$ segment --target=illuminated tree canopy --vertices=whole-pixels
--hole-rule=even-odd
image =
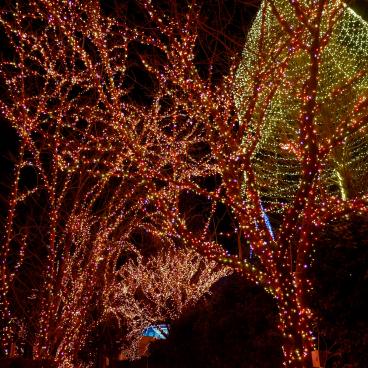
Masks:
[[[122,344],[125,354],[131,358],[140,358],[139,345],[142,333],[146,327],[163,323],[171,323],[180,317],[185,310],[193,306],[210,291],[211,286],[221,278],[230,274],[232,270],[219,265],[214,261],[208,262],[194,250],[188,249],[166,249],[146,260],[139,254],[136,260],[130,259],[115,275],[115,279],[106,281],[103,296],[104,305],[102,319],[109,320],[114,319],[119,325],[126,324],[126,336]]]

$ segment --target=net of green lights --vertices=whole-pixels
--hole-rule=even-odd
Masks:
[[[302,94],[310,66],[306,48],[300,47],[300,43],[307,45],[310,41],[304,32],[296,53],[290,34],[282,28],[268,2],[263,2],[248,36],[237,75],[237,86],[235,94],[240,120],[244,120],[244,108],[252,97],[252,92],[258,80],[253,75],[261,70],[263,55],[268,55],[268,63],[276,65],[281,64],[291,54],[277,90],[268,105],[261,131],[261,138],[253,155],[253,163],[258,179],[258,190],[268,205],[275,205],[280,209],[280,203],[289,203],[293,199],[300,180],[301,160],[298,150],[300,146],[298,118],[302,104]],[[319,33],[331,35],[323,50],[319,63],[317,99],[317,109],[314,122],[320,142],[328,139],[342,124],[349,125],[357,112],[360,99],[368,94],[368,24],[350,8],[339,2],[330,2],[327,6],[332,9],[325,9],[325,15]],[[343,144],[334,147],[329,154],[327,163],[320,172],[321,181],[328,192],[346,199],[362,195],[367,190],[368,148],[366,125],[362,128],[345,136]],[[273,3],[287,23],[296,30],[300,24],[288,0],[278,0]],[[261,97],[257,103],[248,129],[255,125],[263,109]],[[280,54],[274,55],[270,52],[276,44],[283,45],[287,45]],[[333,12],[337,19],[330,33],[329,29]],[[303,6],[314,6],[312,2],[302,1]],[[267,96],[268,90],[263,86],[262,95]],[[272,80],[268,88],[272,88]]]

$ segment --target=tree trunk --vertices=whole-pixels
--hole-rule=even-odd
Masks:
[[[312,315],[310,310],[304,306],[300,298],[301,292],[294,287],[292,282],[285,282],[283,288],[277,296],[277,299],[279,311],[279,330],[281,331],[283,338],[283,350],[284,358],[283,367],[292,368],[308,368],[312,367],[311,360],[311,353],[314,347],[312,331]]]

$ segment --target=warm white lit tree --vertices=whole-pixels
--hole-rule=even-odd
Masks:
[[[153,166],[155,159],[155,145],[146,127],[141,125],[142,108],[121,100],[127,94],[121,86],[127,54],[128,41],[137,35],[126,36],[125,30],[101,16],[98,3],[30,1],[25,3],[9,4],[1,9],[0,21],[3,38],[8,46],[8,53],[3,55],[0,65],[0,77],[6,88],[0,99],[0,113],[18,136],[18,157],[14,165],[13,182],[8,201],[8,213],[2,229],[0,255],[0,315],[2,355],[9,355],[12,341],[17,340],[19,331],[16,322],[19,318],[25,321],[34,359],[52,359],[61,367],[78,367],[78,354],[93,323],[90,312],[101,303],[100,293],[107,263],[132,248],[134,235],[143,233],[163,245],[172,243],[163,233],[165,220],[148,198],[156,192],[146,160]]]
[[[169,248],[161,251],[157,254],[146,259],[137,253],[137,259],[131,259],[116,272],[113,280],[105,280],[102,297],[103,303],[103,312],[102,319],[109,321],[113,320],[119,325],[125,325],[126,335],[124,339],[122,348],[130,358],[140,357],[139,344],[144,329],[152,325],[169,324],[179,318],[185,310],[194,306],[202,298],[209,294],[211,286],[220,279],[230,274],[232,270],[213,261],[209,261],[194,250]],[[115,269],[117,265],[110,265]]]

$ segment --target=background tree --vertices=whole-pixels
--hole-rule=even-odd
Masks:
[[[115,273],[113,280],[107,280],[104,284],[102,298],[104,305],[103,313],[101,318],[120,326],[124,326],[126,331],[124,338],[120,338],[122,342],[121,348],[129,358],[135,359],[140,357],[139,345],[144,329],[150,326],[164,323],[169,326],[185,312],[209,294],[211,286],[219,280],[230,273],[231,269],[218,265],[215,261],[208,262],[194,250],[186,249],[172,249],[161,250],[158,254],[145,259],[139,253],[135,260],[131,259]]]
[[[325,190],[344,199],[352,198],[364,195],[367,191],[366,182],[367,169],[366,164],[367,139],[364,129],[359,129],[366,121],[364,96],[368,87],[366,64],[368,56],[365,46],[368,42],[368,24],[351,9],[347,8],[343,13],[336,15],[338,19],[321,19],[320,32],[324,34],[323,49],[317,71],[318,87],[316,94],[315,119],[315,134],[321,139],[332,144],[328,152],[328,158],[320,172],[321,182]],[[264,118],[264,124],[260,132],[261,136],[252,159],[258,180],[257,187],[264,203],[270,203],[272,211],[282,211],[282,204],[294,199],[302,172],[300,157],[302,152],[298,146],[299,134],[299,127],[297,123],[303,101],[306,79],[300,75],[308,76],[310,64],[306,50],[302,48],[291,57],[286,68],[283,83],[273,96]],[[260,52],[267,54],[275,42],[280,42],[280,36],[286,43],[289,36],[278,22],[274,14],[265,14],[263,18],[258,15],[249,34],[242,61],[237,74],[239,87],[237,99],[241,115],[245,113],[242,106],[246,99],[251,98],[254,86],[252,72],[255,64],[259,62],[258,50],[262,47]],[[289,23],[296,27],[293,11],[286,2],[278,1],[277,5],[280,11]],[[264,37],[262,46],[257,43],[262,32],[262,21],[269,30]],[[349,120],[349,131],[336,133]],[[285,55],[276,55],[274,61],[279,63]],[[335,139],[344,139],[343,144],[336,145]],[[354,118],[360,119],[360,124],[354,124]],[[256,106],[255,117],[260,107]],[[311,42],[304,38],[302,42]],[[334,104],[333,111],[330,104]]]

